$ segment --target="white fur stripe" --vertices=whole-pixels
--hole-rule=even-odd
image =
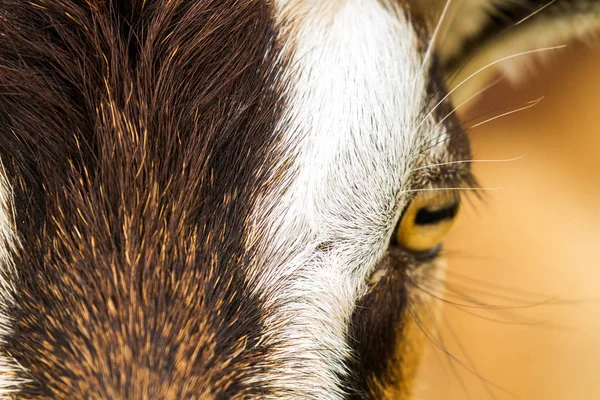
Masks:
[[[263,296],[270,314],[266,322],[268,329],[266,340],[274,344],[275,350],[268,361],[277,363],[279,369],[275,375],[269,373],[268,384],[277,391],[273,398],[302,398],[339,399],[344,394],[338,379],[345,374],[344,360],[351,355],[346,335],[356,300],[366,289],[365,278],[387,246],[389,235],[403,203],[401,196],[408,172],[413,168],[415,147],[421,139],[415,127],[426,89],[415,32],[402,13],[390,10],[377,0],[350,0],[323,2],[319,0],[282,1],[280,5],[280,18],[290,36],[284,38],[291,67],[287,74],[291,86],[287,111],[281,127],[290,147],[289,156],[294,159],[288,191],[274,195],[256,208],[250,240],[251,244],[268,243],[268,248],[260,250],[264,257],[259,263],[262,272],[256,278],[256,291]],[[428,131],[430,124],[424,124],[421,131]],[[263,210],[272,210],[267,216]]]

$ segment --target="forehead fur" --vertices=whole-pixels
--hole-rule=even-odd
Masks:
[[[253,395],[267,389],[249,380],[268,348],[258,343],[263,327],[259,299],[248,291],[244,275],[251,256],[243,246],[246,218],[261,190],[266,173],[265,158],[278,159],[273,147],[280,97],[274,90],[277,53],[270,8],[259,1],[81,2],[40,0],[31,2],[1,1],[0,79],[2,83],[0,149],[17,210],[13,222],[21,245],[10,254],[16,271],[5,270],[4,313],[9,319],[1,350],[14,358],[20,380],[28,381],[17,388],[19,398],[148,398],[231,397]]]
[[[3,84],[0,99],[0,153],[6,180],[0,203],[4,208],[3,326],[1,349],[11,367],[4,388],[22,398],[308,398],[337,399],[349,394],[345,386],[356,350],[348,336],[356,303],[367,291],[365,280],[383,254],[396,221],[416,183],[415,171],[424,162],[447,160],[451,135],[435,122],[437,114],[422,112],[433,90],[422,62],[422,43],[410,18],[397,3],[374,0],[314,1],[205,0],[191,1],[116,1],[1,0],[0,80]]]

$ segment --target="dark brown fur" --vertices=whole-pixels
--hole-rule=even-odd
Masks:
[[[275,89],[277,47],[269,8],[264,2],[251,0],[147,1],[4,0],[0,2],[0,152],[15,192],[16,222],[22,246],[14,255],[18,274],[8,277],[18,289],[9,293],[15,301],[5,310],[15,325],[2,348],[26,368],[21,377],[31,380],[15,395],[20,398],[108,399],[225,398],[259,395],[265,389],[259,382],[248,386],[248,378],[261,370],[261,356],[268,350],[257,343],[263,328],[260,300],[249,294],[243,273],[252,256],[244,246],[245,220],[264,183],[276,156],[274,127],[278,119],[281,100]]]
[[[386,274],[357,305],[356,309],[353,314],[351,328],[349,334],[350,341],[356,353],[356,359],[347,361],[353,371],[346,384],[352,391],[351,399],[383,399],[382,389],[386,386],[401,386],[402,376],[395,373],[402,362],[402,355],[397,352],[401,338],[408,305],[407,281],[405,275],[406,270],[411,263],[409,258],[402,251],[393,250],[386,255],[377,268],[386,270]]]

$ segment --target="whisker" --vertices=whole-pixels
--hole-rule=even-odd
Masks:
[[[473,369],[471,365],[455,356],[451,353],[443,346],[434,339],[429,331],[425,327],[423,323],[420,319],[415,313],[409,301],[407,305],[408,312],[427,339],[436,347],[442,351],[456,362],[465,369],[481,379],[484,380],[494,387],[518,399],[518,396],[512,392],[496,384],[483,376]]]
[[[517,303],[515,306],[522,308],[526,308],[535,305],[553,304],[558,301],[560,301],[557,297],[553,297],[545,295],[536,295],[534,299],[528,298],[509,296],[503,293],[510,292],[510,290],[502,291],[498,289],[494,288],[492,290],[500,291],[500,294],[489,292],[483,289],[475,288],[450,282],[447,277],[443,279],[430,276],[428,279],[437,281],[443,283],[446,290],[457,294],[462,299],[466,299],[474,304],[481,305],[489,305],[494,306],[493,304],[489,304],[472,296],[467,297],[464,293],[465,290],[482,294],[482,295],[497,299],[501,299]],[[446,271],[447,275],[452,271]]]
[[[458,310],[464,313],[475,316],[482,319],[505,324],[516,325],[526,325],[546,330],[561,332],[571,332],[582,333],[581,331],[572,327],[554,323],[548,320],[537,320],[517,313],[512,310],[488,310],[491,312],[500,316],[506,316],[506,318],[520,319],[521,322],[515,320],[511,321],[504,321],[481,315],[472,311],[453,306]],[[462,292],[455,290],[450,287],[446,287],[447,290],[453,292],[464,300],[479,303],[471,296],[469,296]]]
[[[422,154],[437,146],[441,143],[447,140],[446,135],[458,131],[459,129],[463,129],[468,132],[472,127],[472,126],[465,127],[467,124],[480,118],[492,113],[509,108],[511,106],[503,106],[492,109],[462,122],[456,126],[453,127],[442,132],[437,136],[428,140],[423,141],[419,146],[419,150]],[[426,145],[429,147],[422,147]]]
[[[533,299],[527,299],[522,297],[518,297],[510,296],[506,294],[498,293],[494,293],[489,289],[480,289],[459,284],[455,283],[452,283],[453,287],[457,288],[457,290],[468,290],[475,293],[498,299],[504,300],[521,303],[529,304]]]
[[[451,293],[456,293],[460,299],[464,299],[466,297],[462,294],[466,291],[477,293],[492,299],[499,299],[517,303],[517,305],[529,305],[533,302],[537,303],[548,298],[540,299],[527,299],[514,297],[502,294],[497,294],[480,289],[458,284],[452,283],[447,280],[433,277],[429,277],[428,279],[434,280],[444,284],[446,295],[449,290]],[[481,305],[486,304],[483,299],[471,300],[470,301],[475,304]],[[470,297],[470,299],[475,299],[474,297]]]
[[[421,72],[427,66],[432,54],[442,25],[449,10],[453,0],[446,0],[446,3],[442,12],[439,18],[426,51],[421,64]]]
[[[414,286],[421,291],[429,295],[433,298],[441,301],[459,311],[475,317],[493,322],[515,325],[536,325],[545,323],[545,321],[532,320],[522,321],[518,321],[492,318],[475,312],[465,308],[465,307],[450,300],[436,295],[432,295],[434,288],[428,287],[431,291],[424,290],[422,285]],[[465,295],[450,288],[446,288],[446,291],[455,292],[456,296],[461,299],[475,302]],[[508,310],[495,310],[485,307],[469,307],[472,308],[477,308],[482,310],[494,312],[500,314],[500,312],[508,313]],[[519,315],[517,316],[521,317],[523,316]],[[512,317],[512,312],[510,316]]]
[[[514,26],[517,26],[526,21],[537,14],[545,9],[550,6],[558,0],[553,0],[548,3],[542,6],[531,13],[527,16],[523,18],[514,24]]]
[[[480,188],[478,187],[454,187],[448,188],[441,187],[437,188],[429,188],[415,189],[411,189],[403,191],[403,193],[421,192],[436,191],[493,191],[498,190],[503,188],[501,187]]]
[[[517,157],[505,159],[477,159],[461,160],[439,163],[431,164],[413,169],[410,173],[415,172],[420,170],[443,166],[467,163],[503,163],[517,161],[526,157],[529,153],[525,153],[522,155]]]
[[[471,300],[472,299],[466,299],[472,304],[465,303],[461,303],[449,300],[437,295],[431,291],[418,285],[415,281],[408,277],[408,281],[410,284],[436,299],[448,304],[454,305],[460,307],[477,309],[492,310],[509,310],[530,308],[535,307],[546,304],[552,301],[553,299],[548,300],[534,303],[518,305],[504,305],[498,306]]]
[[[476,128],[487,123],[506,116],[523,111],[536,106],[537,105],[545,98],[543,97],[533,101],[527,102],[529,103],[528,105],[499,115],[488,119],[479,123],[476,124],[468,128],[469,130],[472,129]]]
[[[453,271],[446,271],[446,277],[443,279],[432,276],[427,278],[447,284],[450,283],[458,289],[467,290],[478,293],[488,297],[506,300],[517,303],[528,304],[545,300],[553,297],[547,294],[535,293],[506,287],[497,285],[489,284],[483,281],[472,282],[466,279],[460,282],[460,277],[453,276]],[[452,280],[459,280],[459,282],[455,282]]]
[[[447,270],[446,274],[451,276],[454,278],[460,279],[471,282],[475,284],[494,289],[501,291],[512,292],[517,294],[521,294],[526,296],[542,298],[546,298],[551,297],[547,294],[541,293],[523,289],[507,287],[496,283],[492,283],[484,280],[471,277],[460,273],[455,271]]]
[[[568,46],[566,45],[558,45],[520,52],[506,56],[494,61],[487,64],[471,74],[462,81],[446,94],[442,99],[438,101],[435,105],[416,127],[415,131],[419,129],[422,125],[441,104],[457,90],[470,80],[476,76],[480,73],[502,62],[512,59],[524,56],[543,52],[552,51],[565,48]]]
[[[507,106],[497,108],[486,112],[461,123],[461,124],[443,132],[437,137],[427,142],[422,143],[419,148],[421,153],[425,153],[426,152],[447,140],[446,135],[460,129],[464,129],[465,131],[469,131],[487,123],[506,116],[522,111],[524,111],[539,104],[545,97],[544,97],[531,101],[526,102],[527,106],[522,107],[500,114],[465,128],[464,125],[485,115],[507,108]],[[422,148],[426,143],[429,147]],[[458,161],[462,163],[466,161]],[[430,134],[434,131],[432,130]]]
[[[469,400],[473,398],[472,397],[465,383],[455,365],[450,357],[447,357],[447,362],[463,391]],[[446,345],[443,339],[442,333],[439,328],[436,328],[437,337],[439,342],[446,348]],[[474,369],[479,373],[475,367]]]
[[[547,321],[511,321],[513,320],[495,318],[484,315],[450,304],[450,306],[454,307],[456,310],[474,317],[487,321],[501,324],[506,325],[531,326],[539,326],[547,323]]]
[[[471,356],[469,354],[451,325],[449,321],[446,317],[442,316],[442,320],[443,320],[446,327],[451,334],[455,342],[464,356],[473,367],[479,374],[479,371]],[[498,398],[492,390],[489,384],[483,380],[481,380],[483,386],[492,399],[497,400]]]
[[[478,91],[462,102],[462,103],[455,107],[430,130],[426,136],[428,137],[445,121],[460,108],[470,101],[496,85],[504,79],[504,77],[500,77],[484,87]]]
[[[434,293],[424,289],[420,284],[417,288],[423,292],[431,296],[435,299],[447,304],[457,310],[468,315],[484,320],[492,322],[499,323],[506,325],[532,326],[549,330],[563,332],[579,332],[571,327],[556,324],[546,320],[540,320],[534,319],[515,313],[512,308],[502,309],[495,309],[488,307],[470,307],[477,308],[497,314],[501,316],[506,315],[505,319],[494,318],[472,311],[457,303],[433,294]],[[446,285],[446,292],[455,293],[456,296],[463,300],[466,300],[479,305],[484,304],[467,295],[464,292],[458,291]]]

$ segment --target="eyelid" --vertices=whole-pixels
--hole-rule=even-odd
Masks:
[[[477,191],[480,186],[470,166],[471,160],[457,160],[444,163],[433,163],[417,169],[418,172],[412,177],[413,181],[421,182],[419,189],[412,190],[418,194],[427,191],[445,191],[445,188],[459,188]]]

